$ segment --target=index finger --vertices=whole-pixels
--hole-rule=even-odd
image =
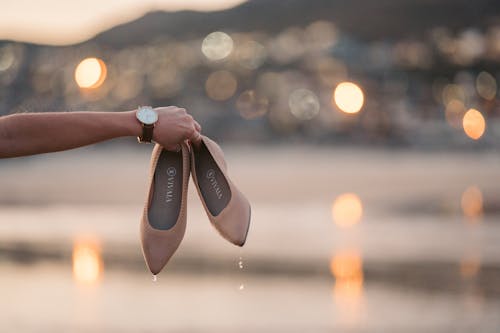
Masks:
[[[193,143],[197,145],[201,142],[201,135],[198,131],[194,131],[193,135],[188,139]]]

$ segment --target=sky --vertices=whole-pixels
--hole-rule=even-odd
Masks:
[[[140,17],[149,11],[158,10],[172,11],[188,9],[206,11],[226,9],[238,5],[246,0],[0,0],[0,40],[13,40],[43,44],[62,45],[76,43],[87,40],[100,32],[119,24],[133,20]]]

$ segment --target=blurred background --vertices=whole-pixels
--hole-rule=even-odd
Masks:
[[[71,111],[124,111],[144,105],[185,107],[202,125],[204,133],[220,142],[226,154],[231,177],[252,203],[253,219],[247,243],[242,250],[222,240],[209,224],[194,189],[190,187],[187,233],[181,246],[155,283],[142,260],[138,232],[146,189],[151,146],[138,145],[131,137],[70,151],[0,161],[0,332],[288,332],[498,332],[500,325],[500,109],[498,90],[500,75],[500,3],[489,0],[384,1],[270,0],[167,1],[113,0],[104,1],[18,0],[0,4],[0,115],[24,112]]]

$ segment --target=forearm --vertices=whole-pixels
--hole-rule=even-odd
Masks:
[[[141,131],[141,126],[136,119],[133,111],[125,112],[76,112],[16,114],[0,118],[0,158],[20,156],[59,151],[75,148],[123,136],[138,136]]]

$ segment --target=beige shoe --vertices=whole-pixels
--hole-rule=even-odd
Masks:
[[[192,144],[191,155],[191,174],[201,200],[211,223],[225,239],[238,246],[243,246],[246,240],[250,222],[251,210],[249,202],[241,192],[236,188],[227,175],[227,169],[222,150],[215,142],[205,136],[201,136],[201,142],[196,145]]]
[[[186,144],[182,143],[180,152],[168,151],[158,144],[154,147],[151,159],[151,171],[150,186],[140,227],[143,254],[150,271],[155,275],[159,273],[177,249],[183,238],[186,226],[186,217],[187,191],[190,171],[189,150]]]

